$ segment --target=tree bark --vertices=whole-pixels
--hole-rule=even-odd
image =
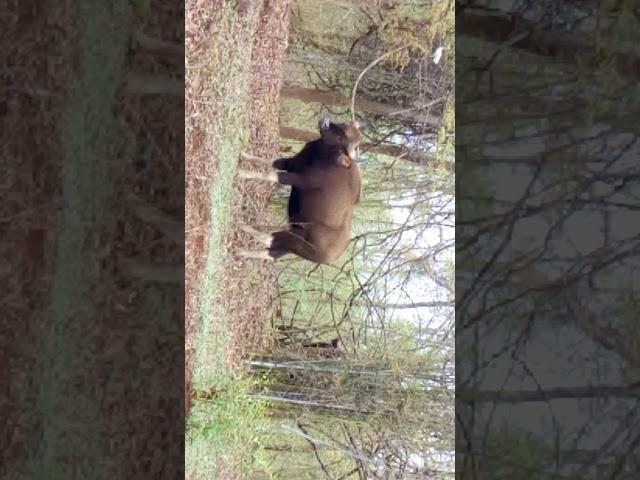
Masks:
[[[355,104],[356,108],[367,112],[386,116],[418,124],[424,124],[436,126],[440,123],[441,117],[437,116],[407,111],[405,107],[372,101],[356,97]],[[319,103],[329,106],[350,106],[351,103],[349,98],[337,92],[325,92],[296,85],[284,84],[281,90],[281,95],[285,97],[301,100],[307,103]]]
[[[613,398],[627,398],[632,399],[640,397],[640,385],[634,384],[635,385],[613,386],[608,385],[600,386],[594,386],[558,388],[543,390],[501,391],[478,390],[463,388],[456,388],[456,398],[466,403],[475,402],[489,402],[512,403],[535,402],[546,402],[557,399]]]
[[[146,203],[135,196],[131,194],[129,201],[134,214],[143,221],[152,225],[159,229],[166,237],[179,244],[184,245],[185,239],[184,226],[184,222],[174,218],[152,205]]]
[[[600,57],[595,45],[588,45],[586,35],[581,39],[576,40],[576,36],[567,34],[537,29],[517,14],[503,15],[492,15],[466,12],[456,19],[456,32],[460,34],[474,37],[499,44],[505,44],[514,37],[514,24],[519,26],[515,34],[519,32],[528,32],[527,36],[512,44],[510,48],[526,51],[538,55],[552,58],[557,61],[576,66],[576,59],[586,60],[586,67],[594,68],[598,66]],[[640,78],[640,57],[632,54],[618,52],[615,56],[615,68],[620,75],[635,79]]]
[[[429,302],[402,303],[392,304],[394,303],[379,303],[373,304],[377,307],[385,309],[407,309],[422,308],[445,307],[453,307],[455,303],[454,301],[433,301]]]
[[[142,48],[146,50],[166,57],[179,59],[182,61],[184,58],[184,45],[157,39],[147,35],[141,31],[136,31],[133,35],[133,40]]]
[[[124,276],[141,279],[140,280],[157,283],[182,284],[184,281],[184,265],[169,265],[151,264],[140,258],[127,258],[120,261],[120,267]]]
[[[130,72],[126,76],[125,83],[126,88],[129,92],[142,95],[152,95],[156,94],[165,95],[170,95],[184,97],[184,92],[185,84],[184,80],[178,80],[159,75],[153,75],[139,74]]]

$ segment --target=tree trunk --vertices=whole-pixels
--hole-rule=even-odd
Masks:
[[[141,200],[134,195],[131,195],[129,200],[133,213],[144,222],[153,225],[161,231],[166,237],[183,246],[185,241],[184,225],[184,221],[180,221],[162,211],[156,207]]]
[[[126,76],[125,81],[126,88],[129,92],[142,95],[170,95],[184,97],[184,92],[185,84],[184,80],[179,80],[160,75],[137,74],[130,71]]]
[[[355,108],[372,113],[387,116],[417,124],[426,124],[434,126],[439,125],[441,117],[409,111],[404,107],[364,99],[356,97],[355,104]],[[351,102],[350,98],[343,95],[337,92],[325,92],[296,85],[283,84],[281,91],[281,95],[285,97],[301,100],[307,103],[319,103],[329,106],[350,106]]]
[[[184,59],[184,45],[176,43],[160,40],[147,35],[140,31],[136,31],[133,35],[133,40],[142,48],[148,51],[170,58],[180,59],[182,62]]]
[[[368,152],[383,154],[388,156],[401,158],[422,165],[427,165],[434,162],[433,156],[428,153],[415,151],[401,145],[387,144],[383,143],[377,145],[369,143],[362,143],[361,147],[365,153]],[[293,128],[280,126],[280,134],[282,138],[306,143],[318,138],[319,134]],[[449,171],[455,171],[455,165],[451,162],[445,162],[444,166]]]
[[[561,387],[542,390],[502,391],[492,390],[456,389],[456,397],[466,403],[475,402],[497,402],[510,403],[533,402],[548,402],[555,399],[580,399],[603,398],[612,398],[635,399],[640,395],[640,387],[636,384],[619,386],[607,385],[600,386],[596,385],[569,387]]]
[[[505,45],[517,36],[513,34],[515,25],[519,26],[518,32],[527,32],[525,36],[511,44],[510,48],[521,50],[546,57],[552,57],[555,61],[576,65],[576,58],[586,62],[585,67],[595,68],[601,60],[596,46],[588,43],[588,38],[596,36],[592,33],[587,33],[576,39],[576,35],[554,32],[538,29],[518,15],[513,14],[497,15],[477,14],[465,12],[456,19],[456,32],[462,35],[466,35],[478,38],[501,45]],[[614,67],[620,75],[636,79],[640,78],[640,57],[634,54],[618,52],[614,57]]]
[[[403,303],[374,303],[373,305],[380,308],[387,309],[408,309],[423,308],[446,307],[453,307],[456,303],[453,301],[432,301],[430,302],[425,302]]]
[[[182,284],[184,281],[184,265],[173,265],[151,264],[140,258],[127,258],[121,260],[120,265],[121,270],[124,276],[133,278],[137,278],[145,281],[159,283]]]

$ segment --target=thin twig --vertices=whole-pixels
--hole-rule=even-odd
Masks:
[[[382,55],[373,61],[364,68],[360,73],[357,78],[352,90],[351,107],[351,112],[352,122],[355,122],[355,97],[358,85],[360,81],[366,72],[376,65],[385,58],[405,48],[412,46],[413,45],[409,44],[397,48],[390,51]]]

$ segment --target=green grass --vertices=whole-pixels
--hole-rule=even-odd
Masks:
[[[263,404],[252,399],[246,394],[253,385],[250,381],[234,378],[228,370],[225,357],[229,335],[229,316],[217,300],[224,256],[224,240],[230,226],[234,179],[241,147],[247,140],[244,112],[246,106],[253,37],[257,21],[257,12],[253,7],[242,20],[237,15],[231,2],[227,2],[208,48],[212,56],[197,66],[205,86],[204,100],[214,106],[207,112],[209,119],[205,133],[208,140],[214,142],[218,161],[218,167],[210,195],[211,221],[204,274],[200,292],[199,305],[202,320],[194,340],[195,348],[192,385],[194,389],[208,390],[213,386],[219,394],[211,400],[196,400],[187,423],[187,440],[185,450],[186,478],[215,478],[220,465],[226,464],[245,473],[257,468],[264,470],[259,447],[266,438],[266,417]]]
[[[194,387],[210,385],[218,378],[218,372],[226,370],[225,354],[228,337],[227,316],[220,308],[216,298],[222,262],[225,255],[224,240],[230,222],[231,204],[236,164],[241,145],[246,140],[240,129],[234,130],[231,125],[239,120],[237,116],[226,118],[230,122],[222,126],[219,149],[219,167],[211,196],[212,220],[203,284],[201,292],[200,305],[202,323],[195,339],[196,350],[193,373]]]
[[[188,420],[185,457],[186,478],[211,478],[221,463],[232,465],[241,471],[250,472],[258,469],[263,471],[268,470],[267,457],[261,448],[268,439],[270,424],[264,402],[256,401],[245,393],[254,385],[248,380],[231,380],[227,377],[221,376],[216,386],[218,394],[208,400],[196,400]]]
[[[196,349],[193,376],[194,388],[208,388],[226,369],[224,357],[228,331],[226,313],[220,310],[216,298],[220,271],[225,254],[224,241],[230,222],[234,180],[240,150],[247,137],[244,127],[244,110],[246,99],[252,41],[256,18],[255,13],[241,22],[232,7],[226,4],[220,27],[216,35],[211,38],[210,50],[222,53],[218,65],[202,65],[200,73],[207,85],[207,99],[216,106],[208,112],[212,117],[206,133],[207,138],[216,142],[218,165],[210,195],[211,221],[204,278],[200,298],[201,324],[195,340]]]

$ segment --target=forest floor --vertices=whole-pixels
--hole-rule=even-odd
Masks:
[[[184,255],[177,234],[171,239],[133,215],[130,202],[132,194],[181,224],[184,184],[174,180],[181,177],[183,152],[176,129],[183,130],[183,95],[139,95],[126,89],[126,73],[174,74],[183,61],[182,53],[161,61],[130,42],[135,30],[177,44],[182,43],[181,8],[175,4],[159,4],[143,14],[133,13],[127,0],[114,2],[51,6],[27,1],[0,26],[4,34],[0,43],[9,60],[25,68],[6,69],[1,80],[11,85],[11,100],[0,103],[3,119],[13,127],[2,132],[3,157],[15,159],[2,181],[8,193],[2,212],[3,259],[7,259],[11,280],[5,284],[3,300],[5,318],[11,319],[11,329],[0,328],[0,379],[11,374],[17,386],[0,408],[8,434],[0,436],[0,477],[5,478],[71,478],[88,473],[109,478],[134,478],[164,475],[175,478],[183,469],[183,454],[166,434],[182,412],[181,393],[174,385],[182,371],[183,347],[172,339],[182,338],[183,289],[180,268]],[[154,282],[124,274],[126,259],[134,259],[146,265],[169,265],[175,274],[168,282]],[[135,381],[132,370],[148,379],[143,389]]]
[[[48,478],[55,467],[60,478],[73,478],[78,472],[93,471],[99,459],[111,459],[103,468],[105,477],[124,478],[179,475],[169,467],[182,468],[182,450],[174,449],[166,428],[180,413],[182,392],[172,381],[185,358],[185,410],[191,385],[201,389],[229,385],[244,352],[260,342],[276,284],[272,268],[259,262],[241,262],[231,255],[235,244],[249,245],[249,239],[233,227],[240,220],[255,222],[264,210],[273,187],[234,179],[240,150],[272,158],[278,151],[279,91],[287,41],[289,16],[288,1],[193,0],[184,13],[179,5],[152,0],[150,8],[131,9],[128,1],[48,8],[29,1],[4,23],[1,43],[9,60],[28,59],[31,69],[8,69],[0,78],[14,89],[10,100],[0,102],[0,113],[11,129],[1,132],[3,153],[19,167],[4,174],[3,187],[10,193],[0,209],[3,239],[1,271],[8,280],[2,297],[7,323],[0,325],[0,379],[12,375],[17,386],[0,406],[8,435],[0,436],[0,471],[30,472],[33,478]],[[181,45],[183,12],[186,26],[186,98],[174,90],[170,95],[140,95],[123,88],[127,72],[175,78],[184,60],[181,54],[167,59],[148,54],[130,41],[134,32]],[[170,238],[132,213],[131,193],[180,223],[185,211],[185,289],[182,284],[183,249],[177,234]],[[123,275],[121,260],[134,259],[144,265],[170,266],[173,276],[163,283]],[[238,414],[226,423],[230,432],[219,450],[253,455],[235,420],[244,418]],[[186,478],[242,478],[232,458],[227,463],[214,459],[217,476],[211,471]],[[145,388],[129,388],[123,403],[123,385],[130,385],[132,368],[150,375]],[[204,441],[189,460],[206,468],[213,448]],[[183,150],[179,141],[185,119],[185,183],[181,182]],[[175,341],[182,333],[184,304],[185,349]],[[87,407],[80,414],[72,397]],[[113,445],[129,445],[128,449],[114,452]],[[101,386],[87,391],[83,385]]]
[[[261,217],[273,189],[272,185],[255,182],[242,182],[234,178],[241,150],[272,159],[278,153],[279,141],[278,128],[279,98],[288,32],[289,18],[289,0],[256,2],[242,1],[216,1],[195,0],[187,3],[186,24],[185,235],[185,405],[187,418],[191,412],[191,430],[195,431],[204,423],[222,424],[224,419],[209,411],[190,411],[193,391],[233,389],[233,373],[239,368],[243,353],[261,344],[266,319],[272,310],[276,283],[273,268],[264,262],[240,260],[232,254],[237,245],[250,245],[250,239],[236,228],[238,222],[266,224]],[[216,438],[203,441],[203,434],[187,440],[187,478],[201,478],[209,468],[206,464],[216,446]],[[219,445],[226,453],[211,462],[220,479],[242,478],[235,463],[247,460],[234,458],[232,446]],[[251,454],[243,444],[244,455]]]

